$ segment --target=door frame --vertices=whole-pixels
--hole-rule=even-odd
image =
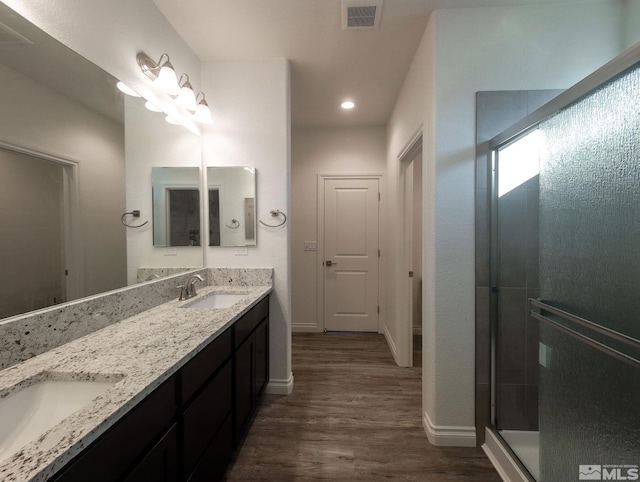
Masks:
[[[317,271],[317,298],[316,307],[317,325],[320,331],[325,332],[324,313],[324,245],[325,223],[324,207],[325,203],[325,182],[329,180],[378,180],[378,192],[382,194],[382,180],[383,176],[381,173],[361,174],[350,174],[318,173],[317,178],[317,253],[316,260],[318,268]],[[382,198],[380,198],[378,208],[378,242],[379,250],[381,245],[382,221]],[[380,269],[378,269],[378,305],[381,306],[381,282]],[[377,331],[381,334],[381,319],[382,307],[379,312]],[[382,255],[382,250],[378,260],[379,266],[381,265]]]
[[[400,259],[399,281],[397,285],[406,288],[395,291],[399,300],[398,307],[399,327],[398,344],[396,348],[397,364],[403,367],[413,367],[413,278],[409,278],[408,274],[412,269],[413,229],[413,217],[408,216],[407,207],[407,195],[413,196],[413,187],[409,193],[405,183],[407,166],[416,159],[419,153],[423,151],[423,127],[421,126],[397,157],[398,161],[398,193],[400,232],[403,233],[402,252]],[[425,250],[423,241],[421,249]],[[419,161],[423,162],[422,154]],[[415,173],[415,163],[412,169]]]
[[[65,268],[61,274],[62,278],[62,284],[65,288],[64,301],[74,300],[84,296],[82,289],[84,285],[84,249],[79,240],[82,230],[80,213],[79,176],[79,162],[41,151],[8,143],[0,140],[0,149],[27,156],[47,162],[54,163],[62,167],[63,196],[62,203],[62,210],[63,226],[62,233],[64,246],[62,254]]]

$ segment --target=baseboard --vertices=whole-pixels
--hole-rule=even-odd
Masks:
[[[397,348],[390,334],[386,325],[385,325],[383,329],[383,333],[384,335],[390,350],[392,353],[395,363],[400,366],[400,364],[398,361],[398,357]]]
[[[317,324],[294,323],[292,323],[291,328],[291,332],[308,333],[318,333],[324,331],[318,327]]]
[[[437,446],[476,447],[476,431],[475,427],[443,426],[434,425],[431,421],[426,411],[423,415],[423,427],[431,444]]]
[[[293,390],[294,380],[293,373],[291,373],[289,378],[285,380],[280,380],[271,378],[265,390],[265,392],[269,394],[284,395],[289,395]]]
[[[504,482],[529,482],[531,479],[527,476],[524,473],[513,459],[509,452],[505,449],[494,433],[494,432],[487,428],[485,431],[485,444],[482,445],[482,448]]]

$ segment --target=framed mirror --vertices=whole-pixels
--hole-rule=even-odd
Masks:
[[[256,200],[256,173],[255,168],[243,166],[234,167],[208,167],[207,172],[209,237],[208,246],[251,246],[256,245],[256,218],[255,214]]]
[[[196,167],[152,167],[153,230],[153,245],[162,247],[173,246],[200,246],[201,229],[200,224],[200,169]]]

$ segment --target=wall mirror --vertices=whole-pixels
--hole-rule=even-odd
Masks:
[[[256,245],[256,218],[255,214],[256,200],[256,168],[232,166],[234,167],[207,167],[209,237],[208,246],[249,246]]]
[[[152,167],[153,230],[153,246],[200,246],[200,169],[196,167]]]
[[[0,102],[3,114],[0,118],[0,202],[4,208],[0,213],[0,264],[4,276],[12,281],[0,293],[0,319],[123,287],[136,281],[135,272],[138,267],[202,267],[202,253],[185,263],[182,256],[149,258],[146,252],[151,251],[151,221],[142,229],[127,229],[121,222],[121,214],[134,209],[141,210],[141,220],[129,219],[134,225],[151,218],[151,189],[148,153],[140,146],[149,145],[148,137],[154,135],[154,146],[159,151],[171,150],[155,139],[167,137],[165,133],[153,135],[159,123],[166,124],[160,115],[143,109],[135,116],[125,115],[125,106],[130,99],[116,88],[117,79],[62,44],[35,26],[4,4],[0,3],[0,30],[4,33],[0,46]],[[200,165],[201,139],[189,132],[178,145],[181,153],[189,152],[196,160],[185,165]],[[146,205],[129,195],[144,188]],[[146,236],[144,245],[138,242],[135,236]],[[173,155],[180,163],[186,158]]]

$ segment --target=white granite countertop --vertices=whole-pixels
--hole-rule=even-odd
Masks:
[[[65,465],[84,448],[96,439],[135,405],[167,379],[211,341],[272,290],[272,286],[226,287],[208,286],[199,288],[197,297],[184,301],[171,301],[133,317],[126,319],[14,366],[0,372],[0,398],[25,386],[25,380],[44,379],[66,379],[107,381],[123,378],[90,403],[71,415],[9,458],[0,463],[0,481],[45,481]],[[246,297],[229,308],[221,309],[181,308],[211,292],[230,293],[248,293]]]

